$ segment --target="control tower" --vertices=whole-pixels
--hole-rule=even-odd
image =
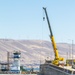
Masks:
[[[20,62],[21,52],[16,51],[15,53],[14,51],[12,58],[13,58],[13,62],[11,67],[11,71],[14,72],[20,73]]]

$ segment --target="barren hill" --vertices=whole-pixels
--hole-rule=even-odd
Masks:
[[[51,43],[49,41],[35,40],[19,40],[5,39],[0,39],[0,61],[7,61],[7,52],[20,51],[21,51],[21,62],[22,64],[27,63],[37,63],[41,62],[46,59],[48,58],[53,59],[54,57],[53,49]],[[57,46],[59,51],[59,55],[66,58],[71,58],[72,56],[72,45],[71,44],[63,43],[58,43]],[[75,49],[75,45],[73,45],[73,56],[75,54],[74,49]]]

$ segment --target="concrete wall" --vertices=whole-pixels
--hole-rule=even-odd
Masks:
[[[40,74],[43,75],[75,75],[75,74],[72,73],[72,71],[69,71],[62,68],[63,69],[59,68],[59,70],[57,67],[53,67],[53,66],[46,64],[48,65],[44,64],[40,66]]]

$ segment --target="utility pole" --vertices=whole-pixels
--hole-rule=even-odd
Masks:
[[[73,64],[73,39],[72,41],[72,66]]]
[[[8,68],[8,72],[9,70],[9,52],[7,52],[7,58]]]

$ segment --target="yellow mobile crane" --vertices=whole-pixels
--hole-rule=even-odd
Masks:
[[[51,36],[50,34],[50,36],[52,44],[54,50],[55,58],[52,62],[54,65],[59,65],[59,61],[63,61],[65,59],[61,57],[59,57],[58,51],[54,38],[51,28],[49,20],[47,13],[46,8],[43,7],[43,8],[45,12],[48,24]]]

